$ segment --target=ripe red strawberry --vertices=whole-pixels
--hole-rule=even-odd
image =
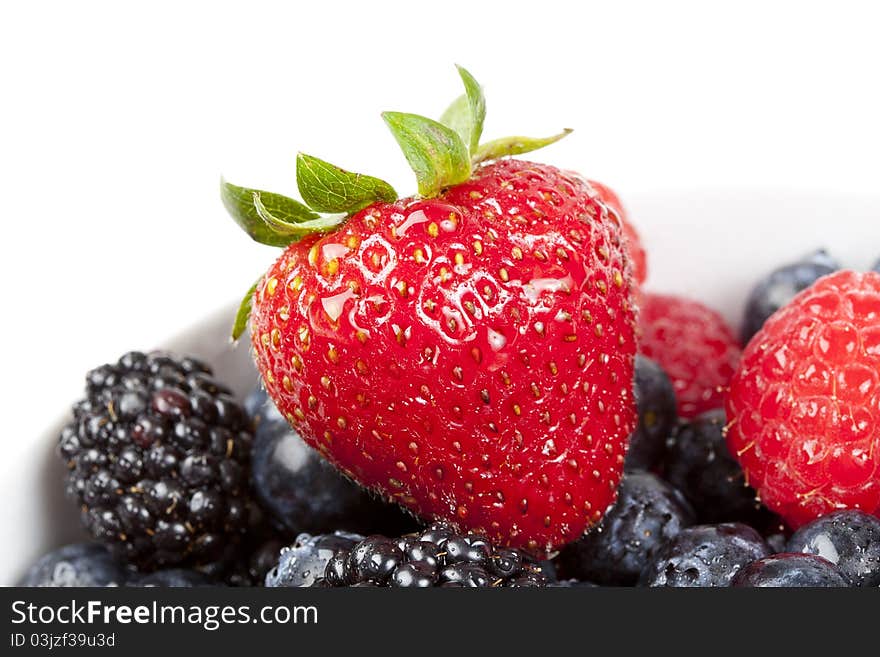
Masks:
[[[723,403],[723,392],[734,372],[740,358],[740,347],[734,333],[718,313],[698,302],[676,296],[645,293],[640,302],[640,323],[639,352],[659,363],[673,383],[678,404],[678,415],[684,418],[692,418],[706,411],[721,407]]]
[[[731,452],[737,456],[750,484],[757,489],[763,502],[795,528],[835,509],[856,508],[880,517],[880,274],[840,271],[820,279],[767,321],[745,349],[740,367],[733,378],[726,404],[729,423],[727,438]]]
[[[373,178],[366,185],[383,191],[327,234],[307,236],[289,245],[255,288],[250,330],[256,359],[269,394],[305,440],[353,479],[426,518],[443,519],[487,534],[494,542],[546,552],[578,538],[612,504],[622,470],[627,437],[635,425],[632,388],[635,333],[630,268],[620,227],[584,180],[550,166],[515,160],[484,161],[533,149],[549,141],[514,138],[478,145],[466,126],[454,132],[421,116],[392,114],[385,117],[418,175],[421,196],[396,200]],[[309,176],[330,175],[316,187],[333,188],[333,180],[363,188],[365,177],[300,158],[298,177],[303,198],[315,197]],[[251,207],[240,187],[225,186],[227,204],[244,226],[255,213],[282,228],[304,225],[281,221],[261,204],[268,195],[256,191]],[[463,71],[474,132],[481,126],[479,89]],[[463,174],[446,162],[467,141]],[[432,184],[424,159],[447,180]]]
[[[616,213],[621,223],[623,234],[628,244],[629,255],[633,270],[633,278],[638,285],[642,285],[647,278],[648,269],[647,264],[647,255],[637,230],[630,220],[628,214],[625,210],[621,201],[616,193],[609,187],[599,182],[590,180],[589,183],[598,194],[601,201],[610,209]]]

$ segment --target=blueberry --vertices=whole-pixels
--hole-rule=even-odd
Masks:
[[[809,287],[818,279],[840,269],[840,265],[830,257],[825,250],[820,249],[793,263],[777,268],[758,282],[751,292],[746,304],[743,327],[741,336],[743,344],[747,344],[760,329],[769,317],[782,307],[788,304],[796,294]]]
[[[667,443],[664,478],[684,494],[696,510],[698,520],[702,523],[739,522],[762,527],[770,524],[774,516],[758,502],[755,491],[746,485],[743,472],[739,464],[729,453],[723,433],[726,422],[725,412],[721,409],[708,412],[680,426]]]
[[[219,584],[206,575],[197,571],[186,569],[164,569],[130,578],[126,584],[133,587],[156,587],[185,588],[215,586]]]
[[[781,553],[762,558],[747,565],[738,572],[731,582],[733,587],[774,587],[781,588],[804,587],[849,587],[849,580],[834,564],[819,556],[800,553]]]
[[[282,549],[277,565],[266,575],[265,583],[266,587],[310,587],[324,577],[328,562],[339,552],[350,549],[363,540],[363,536],[342,532],[336,532],[332,534],[312,536],[308,534],[300,534],[292,546]]]
[[[395,505],[382,502],[345,477],[301,439],[262,391],[257,390],[249,398],[245,406],[256,407],[259,399],[263,400],[255,419],[256,428],[251,457],[251,471],[254,490],[259,501],[281,526],[290,532],[327,532],[339,528],[351,531],[369,532],[384,531],[395,533],[413,528],[413,520]]]
[[[96,543],[81,543],[66,546],[45,555],[36,562],[19,582],[18,586],[31,587],[106,587],[123,585],[126,579],[124,569],[114,560],[109,551],[104,545]]]
[[[653,474],[633,471],[624,475],[619,488],[617,500],[598,525],[579,540],[563,549],[558,559],[557,567],[563,577],[587,580],[606,585],[634,585],[652,554],[665,542],[676,536],[681,530],[694,522],[694,513],[690,505],[679,492]]]
[[[788,552],[799,552],[818,555],[837,565],[855,586],[880,587],[880,519],[857,510],[842,510],[824,516],[800,528],[791,536],[786,547]]]
[[[732,579],[743,566],[756,560],[769,556],[771,550],[756,530],[740,523],[724,523],[715,525],[699,525],[684,529],[677,535],[658,549],[641,574],[640,585],[654,587],[728,587]]]
[[[642,469],[649,470],[655,466],[662,456],[665,442],[676,425],[677,417],[676,397],[671,381],[665,372],[656,362],[638,354],[635,361],[635,372],[634,393],[637,405],[638,417],[638,426],[630,437],[629,446],[625,462],[626,471]]]
[[[872,271],[880,273],[880,260],[879,260],[873,265],[872,270]]]

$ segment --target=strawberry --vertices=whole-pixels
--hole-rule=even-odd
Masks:
[[[880,516],[880,274],[840,271],[819,279],[771,317],[749,343],[731,383],[726,405],[729,424],[727,439],[731,453],[736,455],[750,484],[757,489],[764,504],[781,515],[794,528],[837,509],[852,508]]]
[[[645,293],[640,300],[639,352],[659,363],[669,376],[675,390],[679,416],[688,419],[722,406],[723,392],[734,372],[740,357],[740,347],[732,330],[717,312],[693,300],[670,295]]]
[[[648,269],[647,264],[647,255],[639,234],[637,230],[630,220],[628,215],[618,195],[609,187],[596,181],[590,180],[589,184],[597,193],[601,201],[616,214],[621,223],[622,231],[628,245],[629,255],[633,270],[633,278],[638,285],[642,285],[647,278]]]
[[[496,543],[547,553],[581,536],[611,505],[621,476],[627,437],[636,424],[632,388],[636,330],[630,267],[619,224],[584,179],[551,166],[499,157],[535,150],[567,134],[544,139],[509,138],[478,144],[485,107],[479,85],[461,68],[466,91],[437,122],[416,115],[389,113],[383,115],[417,175],[420,195],[399,199],[386,182],[342,170],[303,154],[296,165],[300,193],[310,208],[288,198],[223,183],[223,199],[236,220],[257,240],[286,247],[246,300],[235,327],[240,333],[249,314],[254,356],[270,396],[301,436],[350,478],[424,518],[451,522],[463,530],[479,530]],[[340,213],[328,218],[311,210]]]

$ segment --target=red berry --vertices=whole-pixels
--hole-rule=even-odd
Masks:
[[[628,244],[629,254],[633,270],[633,277],[636,283],[640,285],[644,283],[647,277],[647,256],[638,232],[630,220],[618,196],[612,189],[601,183],[590,180],[589,184],[598,194],[601,201],[616,214],[621,223],[623,234]]]
[[[270,395],[302,437],[353,479],[425,517],[452,521],[462,528],[484,531],[494,542],[546,552],[578,538],[612,503],[622,471],[626,441],[636,422],[632,391],[635,333],[630,268],[618,224],[581,179],[548,166],[506,159],[477,168],[470,179],[430,199],[407,199],[368,206],[331,234],[308,237],[289,246],[258,285],[250,324],[256,359]]]
[[[734,333],[718,313],[698,302],[676,296],[647,293],[641,299],[639,352],[659,363],[673,383],[678,404],[678,415],[684,418],[692,418],[702,413],[723,406],[723,393],[737,366],[740,356],[740,347]]]
[[[751,485],[757,489],[763,502],[795,528],[836,509],[855,508],[880,516],[880,274],[843,271],[823,277],[767,320],[743,353],[741,364],[732,381],[726,403],[729,426],[727,438],[731,452],[737,456]]]

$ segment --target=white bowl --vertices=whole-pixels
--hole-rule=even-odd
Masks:
[[[811,193],[762,190],[691,191],[625,197],[629,213],[639,229],[649,254],[649,277],[646,289],[678,293],[699,299],[721,311],[737,328],[745,298],[755,279],[771,269],[819,247],[826,247],[846,268],[867,269],[880,255],[880,196],[840,196]],[[79,527],[79,511],[63,494],[63,468],[54,451],[58,433],[65,420],[64,409],[58,409],[59,419],[51,424],[16,469],[17,477],[0,482],[0,527],[10,527],[0,560],[0,584],[13,584],[33,560],[52,548],[87,537]],[[169,350],[194,354],[210,363],[219,377],[243,397],[258,381],[246,344],[231,346],[227,337],[236,305],[230,305],[161,344]],[[22,527],[21,518],[29,519]]]

